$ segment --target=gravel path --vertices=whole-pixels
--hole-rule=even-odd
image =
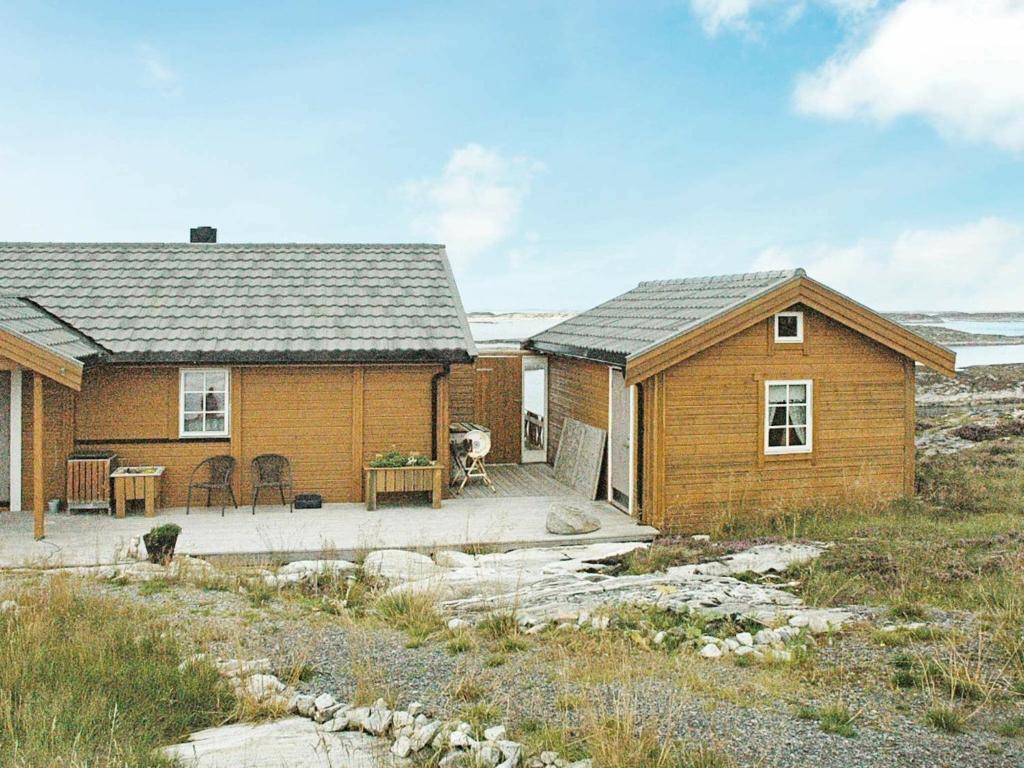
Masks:
[[[611,711],[627,692],[635,712],[670,735],[714,746],[730,754],[743,768],[884,768],[980,767],[1021,768],[1024,764],[1024,740],[1001,737],[992,731],[1009,713],[976,717],[968,734],[946,735],[921,722],[929,700],[918,690],[894,690],[887,682],[893,655],[907,649],[879,647],[865,632],[845,632],[832,644],[819,647],[811,667],[801,673],[781,672],[766,696],[759,666],[743,668],[728,662],[702,660],[685,652],[649,669],[627,687],[616,681],[582,687],[555,661],[557,640],[536,641],[525,651],[506,654],[506,663],[491,668],[484,661],[494,650],[483,645],[463,654],[451,655],[442,641],[408,649],[404,633],[353,624],[339,617],[313,612],[295,602],[275,600],[255,608],[244,595],[178,586],[142,595],[138,586],[93,585],[97,591],[134,598],[158,607],[220,655],[242,657],[270,656],[280,671],[301,663],[313,668],[300,687],[312,692],[332,691],[342,698],[354,696],[359,679],[403,703],[418,699],[440,715],[455,716],[468,705],[453,689],[464,680],[486,692],[477,703],[495,707],[512,730],[526,722],[565,723],[567,698],[586,696],[596,698],[592,711]],[[796,717],[799,705],[823,706],[841,701],[857,714],[855,738],[823,733],[816,722]],[[953,624],[962,619],[945,617],[942,623]]]

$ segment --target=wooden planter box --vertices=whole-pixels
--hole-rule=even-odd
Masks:
[[[443,488],[442,465],[437,462],[427,466],[389,467],[364,467],[365,492],[367,509],[372,510],[376,509],[377,493],[431,492],[433,508],[440,508]]]
[[[68,512],[79,510],[91,510],[102,509],[108,512],[113,511],[110,474],[117,467],[118,459],[117,454],[106,452],[77,452],[70,455],[67,462],[66,496]]]

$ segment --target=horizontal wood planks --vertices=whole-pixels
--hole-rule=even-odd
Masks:
[[[438,365],[362,366],[341,365],[301,366],[235,366],[231,378],[231,438],[203,440],[179,440],[179,368],[175,366],[112,366],[87,370],[73,415],[78,429],[69,431],[66,449],[57,451],[61,463],[72,449],[71,436],[87,443],[79,447],[117,452],[121,464],[160,465],[167,467],[160,486],[161,506],[184,506],[190,472],[201,460],[217,454],[233,454],[238,462],[235,487],[240,505],[251,498],[250,461],[260,453],[281,453],[291,460],[296,492],[319,492],[327,502],[358,501],[362,494],[362,466],[377,453],[393,447],[430,457],[432,442],[432,377],[443,369]],[[51,407],[47,401],[47,428],[52,424]],[[197,501],[205,503],[205,493]]]
[[[548,376],[548,417],[549,421],[548,462],[553,463],[565,418],[573,418],[585,424],[607,430],[609,397],[608,392],[609,375],[607,366],[593,362],[552,355],[549,359]]]
[[[765,345],[767,319],[669,368],[644,383],[645,411],[645,478],[655,478],[653,487],[645,481],[646,518],[659,527],[684,531],[706,530],[724,515],[743,514],[759,509],[810,504],[822,500],[844,498],[892,498],[906,491],[906,478],[913,475],[913,455],[907,443],[912,439],[912,385],[908,385],[906,357],[805,306],[805,345]],[[764,455],[764,380],[813,379],[813,450],[810,454]]]

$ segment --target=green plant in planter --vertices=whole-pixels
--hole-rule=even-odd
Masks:
[[[432,463],[427,457],[413,453],[411,454],[406,454],[396,449],[392,449],[376,455],[374,459],[370,462],[370,466],[374,468],[397,468],[411,466],[428,466]]]
[[[181,527],[176,524],[170,523],[153,527],[143,538],[147,551],[149,561],[158,564],[167,564],[173,557],[177,539],[181,531]]]

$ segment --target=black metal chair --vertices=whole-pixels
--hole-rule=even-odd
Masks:
[[[234,495],[231,480],[235,466],[235,459],[229,455],[218,455],[206,459],[199,463],[193,470],[189,480],[186,514],[190,513],[191,498],[193,489],[205,489],[207,493],[206,507],[210,507],[212,491],[217,490],[226,491],[236,509],[238,505]],[[222,504],[221,514],[224,515],[226,504]],[[200,480],[196,479],[197,474],[200,475]]]
[[[294,496],[292,472],[289,460],[284,456],[276,454],[262,454],[253,459],[251,465],[253,496],[252,513],[255,514],[259,491],[263,488],[276,488],[280,491],[282,505],[286,504],[284,489],[288,487],[290,512],[294,512]]]

